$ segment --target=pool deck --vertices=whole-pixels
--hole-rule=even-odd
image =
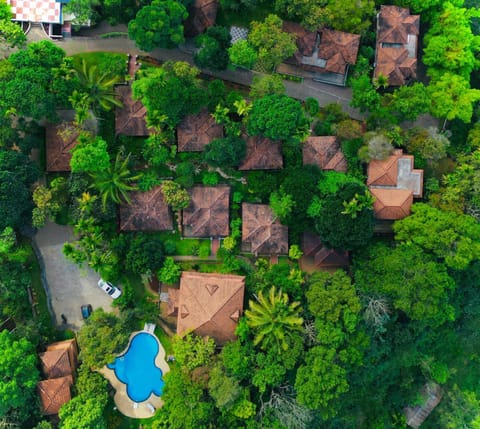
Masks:
[[[157,409],[163,407],[163,402],[161,398],[153,394],[145,401],[137,403],[137,406],[128,396],[126,390],[126,385],[118,380],[113,370],[109,369],[106,365],[98,371],[107,379],[115,390],[114,401],[119,411],[126,416],[133,418],[148,418],[153,417],[154,413],[151,412],[147,406],[148,402]],[[165,351],[162,345],[156,336],[154,335],[159,345],[159,351],[156,357],[155,362],[156,366],[159,367],[164,375],[170,370],[165,358]],[[132,338],[139,333],[148,331],[143,330],[132,333],[130,337],[129,342],[125,350],[120,355],[125,354],[129,348]]]

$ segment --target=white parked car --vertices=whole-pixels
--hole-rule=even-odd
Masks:
[[[98,287],[99,287],[107,294],[112,298],[115,299],[121,296],[121,290],[113,284],[102,279],[101,278],[98,282]]]

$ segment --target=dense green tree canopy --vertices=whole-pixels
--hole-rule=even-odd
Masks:
[[[113,361],[115,355],[123,350],[127,343],[130,332],[127,332],[120,319],[112,313],[107,313],[100,309],[96,309],[86,321],[79,332],[78,336],[78,340],[81,351],[80,357],[84,365],[90,368],[97,369]]]
[[[394,308],[403,312],[412,320],[419,321],[426,325],[437,326],[455,319],[455,311],[449,300],[450,295],[455,287],[454,281],[448,274],[445,266],[435,261],[419,247],[413,244],[402,244],[392,249],[383,245],[379,245],[372,248],[367,258],[358,260],[355,271],[355,282],[357,287],[364,292],[376,293],[382,296],[387,296],[391,301]]]
[[[110,166],[110,157],[107,148],[107,142],[100,137],[92,137],[88,135],[79,136],[79,143],[72,149],[72,157],[70,161],[71,170],[75,173],[98,173],[105,170],[108,170]]]
[[[257,62],[260,63],[261,67],[269,71],[273,69],[285,59],[293,55],[296,50],[295,37],[291,34],[287,33],[282,30],[282,21],[277,15],[268,15],[263,22],[252,21],[251,26],[251,30],[248,35],[248,42],[257,52]]]
[[[236,167],[240,165],[246,154],[246,144],[245,140],[239,137],[232,137],[227,136],[227,137],[212,140],[205,148],[204,153],[204,158],[207,163],[208,164],[214,167]]]
[[[181,2],[172,0],[153,0],[151,4],[140,9],[134,20],[130,21],[128,28],[129,37],[134,40],[137,46],[144,51],[150,51],[157,47],[170,48],[176,46],[184,41],[183,28],[182,22],[189,16],[185,7]]]
[[[143,234],[137,236],[130,241],[129,247],[126,256],[125,264],[127,269],[137,274],[150,274],[155,272],[163,266],[164,256],[164,247],[162,241],[156,236],[147,234]]]
[[[313,218],[316,230],[321,238],[323,243],[334,248],[340,248],[348,250],[357,249],[366,246],[373,233],[373,202],[365,185],[351,176],[333,171],[328,171],[319,185],[319,192],[308,209],[308,214]]]
[[[216,26],[212,27],[209,27],[205,33],[197,37],[196,43],[199,47],[199,51],[194,55],[194,63],[200,67],[213,69],[214,70],[222,70],[226,69],[229,61],[228,49],[230,46],[231,40],[231,36],[227,27]]]
[[[287,140],[304,134],[308,127],[308,122],[305,116],[300,102],[286,95],[276,94],[271,94],[255,100],[253,103],[253,107],[248,116],[247,128],[249,135],[261,135],[276,140]]]
[[[448,267],[461,270],[467,268],[470,263],[480,258],[480,225],[473,217],[440,210],[423,203],[419,203],[412,206],[412,215],[395,223],[394,228],[396,240],[403,243],[413,243],[419,246],[426,252],[434,255]]]
[[[65,52],[51,42],[46,40],[29,44],[27,48],[16,52],[9,56],[8,61],[15,67],[15,73],[7,79],[0,80],[0,110],[15,109],[16,114],[38,120],[45,117],[54,118],[57,103],[65,104],[69,93],[73,90],[71,81],[67,86],[66,76],[68,69],[65,65]]]
[[[197,113],[205,103],[205,92],[201,87],[198,78],[199,70],[184,62],[175,62],[177,63],[166,62],[162,68],[154,68],[150,69],[140,78],[135,81],[132,85],[133,95],[135,99],[140,99],[147,109],[147,118],[150,125],[161,128],[165,125],[174,128],[185,115]]]
[[[14,151],[0,150],[0,229],[3,230],[6,226],[18,227],[29,222],[33,206],[29,188],[38,177],[38,167],[31,161],[29,157],[19,152]]]
[[[40,377],[37,368],[37,356],[33,345],[26,339],[15,340],[13,336],[8,330],[3,330],[0,335],[0,419],[9,415],[9,413],[16,412],[21,416],[20,420],[25,419],[36,407],[36,386]]]

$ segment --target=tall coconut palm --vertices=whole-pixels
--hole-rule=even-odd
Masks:
[[[303,318],[300,315],[301,308],[299,307],[300,303],[296,302],[289,303],[288,295],[280,290],[277,291],[273,286],[266,297],[260,291],[256,301],[249,300],[249,309],[245,311],[248,326],[251,327],[255,334],[254,345],[260,345],[261,349],[268,350],[275,349],[279,352],[287,350],[289,346],[288,338],[296,331],[302,331]]]
[[[138,189],[133,183],[137,181],[141,176],[141,174],[133,175],[130,171],[128,166],[130,154],[122,161],[122,155],[118,153],[114,163],[112,163],[108,169],[92,174],[91,175],[94,181],[93,186],[100,192],[104,209],[106,207],[108,200],[118,204],[124,202],[130,203],[128,192]]]
[[[89,106],[95,111],[96,111],[100,108],[107,111],[116,106],[121,108],[122,104],[121,101],[117,99],[113,87],[113,85],[119,82],[119,78],[117,76],[113,76],[107,72],[101,73],[95,65],[88,64],[83,58],[82,63],[80,67],[76,68],[76,72],[80,82],[82,92],[86,95]]]

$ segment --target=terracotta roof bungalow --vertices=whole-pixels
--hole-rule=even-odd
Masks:
[[[78,356],[78,351],[75,339],[71,339],[51,344],[47,347],[47,350],[39,355],[44,373],[47,378],[57,378],[72,374],[77,366]]]
[[[172,230],[173,226],[172,215],[169,207],[166,203],[160,185],[146,192],[136,191],[129,193],[131,204],[122,204],[120,207],[120,230],[125,231],[159,231]]]
[[[378,77],[380,74],[388,78],[389,85],[394,86],[399,86],[403,85],[411,79],[416,77],[418,36],[420,27],[420,15],[410,15],[409,9],[395,6],[390,6],[382,5],[380,11],[377,16],[377,33],[376,54],[374,76]]]
[[[203,33],[207,28],[215,25],[218,8],[218,0],[195,0],[192,5],[188,9],[188,17],[184,24],[184,32],[187,37],[193,37]]]
[[[311,164],[316,165],[323,170],[334,170],[340,172],[347,172],[347,162],[341,150],[340,145],[335,136],[310,136],[303,144],[303,165]]]
[[[239,167],[239,170],[245,171],[246,170],[274,170],[283,168],[283,158],[281,144],[279,141],[274,141],[268,138],[260,136],[245,136],[247,145],[246,151],[246,155],[242,163]]]
[[[216,123],[215,120],[207,110],[204,109],[197,114],[186,116],[177,127],[177,143],[179,152],[190,151],[194,152],[195,151],[199,152],[204,150],[205,146],[215,139],[223,137],[223,126]]]
[[[298,49],[293,58],[296,65],[304,69],[315,73],[314,80],[337,85],[345,86],[349,65],[356,64],[360,41],[360,35],[337,31],[325,28],[317,31],[308,31],[298,24],[286,20],[283,24],[284,31],[290,32],[296,36],[296,43]]]
[[[45,415],[53,415],[58,414],[59,410],[64,404],[71,400],[71,392],[70,388],[73,383],[73,379],[71,375],[68,375],[63,377],[44,380],[39,382],[37,386],[41,404],[42,413]]]
[[[220,345],[235,339],[235,330],[243,310],[245,280],[244,276],[210,273],[182,272],[179,290],[169,289],[169,302],[170,315],[177,314],[177,333],[180,335],[187,331],[192,330],[198,335],[212,337]]]
[[[256,254],[273,255],[284,254],[288,254],[288,227],[281,224],[274,216],[270,207],[264,204],[260,204],[242,203],[242,250]]]
[[[302,242],[302,247],[303,255],[301,260],[302,264],[316,269],[323,268],[343,268],[349,266],[349,255],[347,251],[338,249],[332,249],[325,246],[318,235],[308,231],[303,233]]]
[[[404,155],[402,150],[396,150],[393,154],[384,160],[373,160],[369,163],[367,177],[367,184],[372,194],[375,198],[374,207],[374,211],[376,219],[393,220],[401,219],[409,215],[414,196],[415,197],[422,197],[423,193],[423,170],[413,168],[414,164],[414,157],[410,155]]]
[[[183,232],[186,237],[223,237],[229,235],[229,218],[230,196],[230,187],[225,185],[220,186],[198,186],[194,187],[189,191],[191,198],[190,204],[187,208],[183,210]]]
[[[114,91],[117,97],[122,103],[123,107],[115,107],[115,130],[117,135],[121,134],[128,136],[149,136],[149,129],[146,122],[146,109],[140,100],[134,100],[132,97],[132,90],[130,84],[115,85]]]

